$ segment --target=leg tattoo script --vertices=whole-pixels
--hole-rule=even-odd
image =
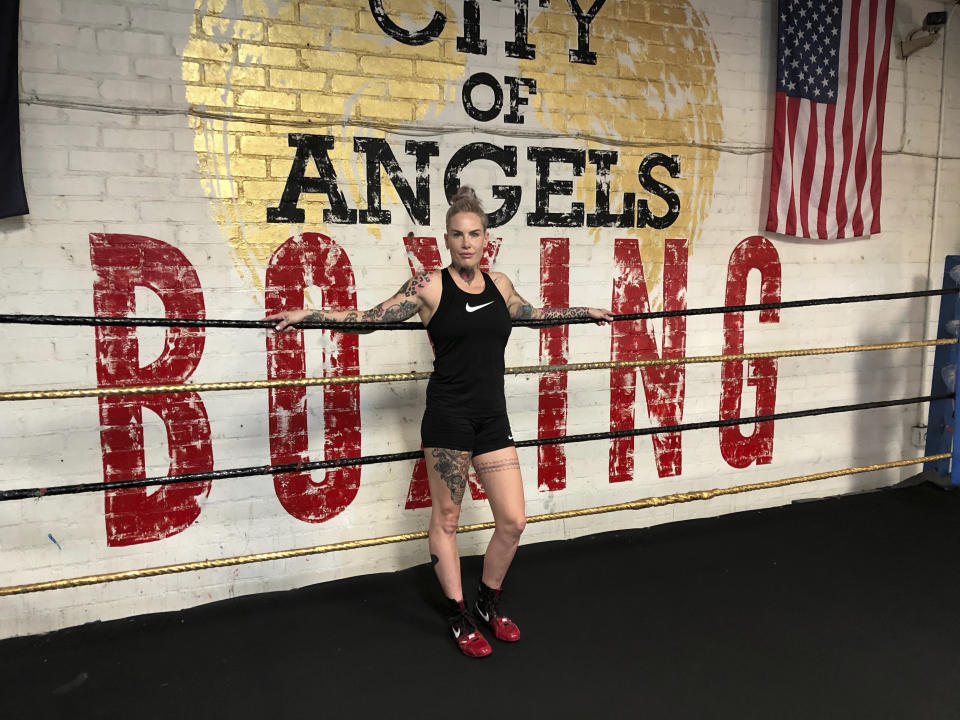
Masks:
[[[503,460],[475,463],[475,467],[478,473],[483,474],[490,472],[497,472],[516,469],[518,471],[520,467],[517,459],[506,459]]]

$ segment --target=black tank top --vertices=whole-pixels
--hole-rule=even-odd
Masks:
[[[465,293],[457,285],[447,268],[441,271],[442,287],[440,302],[427,327],[427,331],[435,351],[434,369],[427,386],[427,406],[480,417],[506,412],[504,393],[504,350],[511,331],[511,322],[503,296],[486,273],[482,273],[484,288],[480,294]]]

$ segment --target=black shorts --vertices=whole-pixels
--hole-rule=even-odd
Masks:
[[[485,417],[473,418],[448,411],[432,409],[428,407],[425,411],[420,428],[423,447],[451,449],[471,452],[474,457],[479,455],[515,445],[506,413]]]

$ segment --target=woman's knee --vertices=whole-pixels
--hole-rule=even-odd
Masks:
[[[517,514],[498,519],[496,523],[496,530],[502,533],[513,540],[518,542],[526,526],[526,517],[522,514]]]
[[[432,530],[437,530],[445,534],[450,535],[456,534],[459,522],[460,507],[454,504],[453,506],[433,507],[430,526]]]

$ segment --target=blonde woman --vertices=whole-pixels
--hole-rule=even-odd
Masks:
[[[485,553],[482,575],[472,613],[501,641],[514,642],[520,639],[519,628],[500,610],[500,591],[525,526],[524,496],[519,462],[507,414],[504,392],[504,350],[511,331],[511,319],[591,318],[599,323],[613,320],[609,310],[593,308],[535,308],[518,294],[508,276],[498,272],[484,273],[479,269],[488,235],[487,218],[472,188],[462,187],[452,199],[446,218],[445,245],[450,254],[450,265],[442,270],[420,273],[408,280],[393,296],[368,311],[294,310],[269,316],[280,332],[301,321],[381,322],[405,320],[418,313],[437,355],[426,393],[426,408],[420,428],[432,501],[428,544],[433,566],[449,606],[448,623],[459,649],[469,657],[486,657],[492,650],[464,603],[456,531],[471,463],[490,502],[496,527]]]

